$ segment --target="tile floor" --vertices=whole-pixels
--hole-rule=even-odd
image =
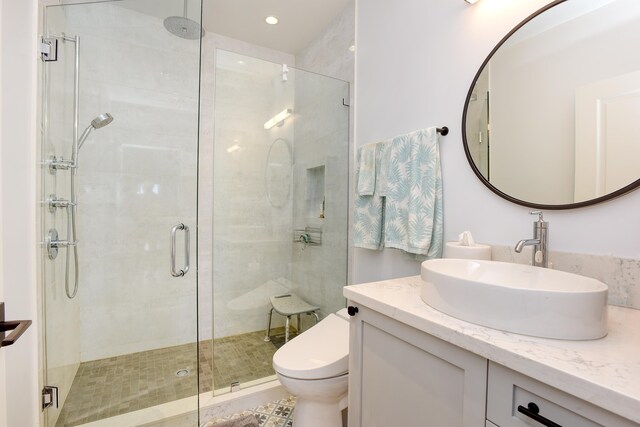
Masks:
[[[79,368],[57,423],[56,427],[75,426],[195,395],[197,387],[196,343],[184,345],[153,350],[82,363]],[[274,353],[283,342],[279,337],[285,331],[281,328],[273,330],[272,342],[264,342],[264,330],[247,334],[200,342],[200,393],[211,391],[213,379],[216,389],[228,388],[233,381],[245,382],[274,375],[271,361]],[[176,371],[187,368],[191,373],[183,377],[176,376]],[[216,354],[212,356],[212,343]]]
[[[200,427],[215,427],[222,424],[226,421],[232,420],[243,417],[252,413],[257,419],[260,427],[293,427],[293,414],[295,406],[295,397],[292,396],[287,398],[254,408],[222,418],[217,418],[206,422]]]

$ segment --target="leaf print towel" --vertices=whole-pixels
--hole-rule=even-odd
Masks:
[[[441,256],[443,245],[443,225],[442,182],[437,129],[433,127],[396,137],[390,142],[387,168],[386,197],[384,211],[385,230],[384,235],[384,246],[399,249],[409,253],[426,256],[428,258],[436,258]]]

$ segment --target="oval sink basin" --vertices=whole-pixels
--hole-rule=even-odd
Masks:
[[[453,317],[484,326],[510,332],[546,338],[573,340],[586,340],[602,338],[607,334],[607,285],[594,279],[555,270],[511,263],[457,259],[435,259],[422,262],[421,273],[422,280],[421,299],[430,306]]]

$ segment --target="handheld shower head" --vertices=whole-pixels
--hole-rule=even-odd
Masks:
[[[99,129],[108,125],[115,119],[108,113],[103,113],[98,116],[92,120],[90,125],[85,129],[78,141],[77,149],[79,150],[82,146],[92,130],[95,129]]]
[[[91,125],[94,129],[99,129],[109,124],[113,121],[113,117],[108,113],[103,113],[98,116],[94,119],[92,120]]]

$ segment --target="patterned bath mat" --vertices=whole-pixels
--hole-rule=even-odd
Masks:
[[[217,418],[202,424],[202,427],[245,427],[245,424],[223,424],[226,422],[235,422],[247,419],[251,421],[248,417],[253,416],[257,421],[256,426],[263,427],[293,427],[293,415],[295,404],[295,397],[292,397],[282,399],[222,418]],[[250,423],[249,426],[254,427]]]

